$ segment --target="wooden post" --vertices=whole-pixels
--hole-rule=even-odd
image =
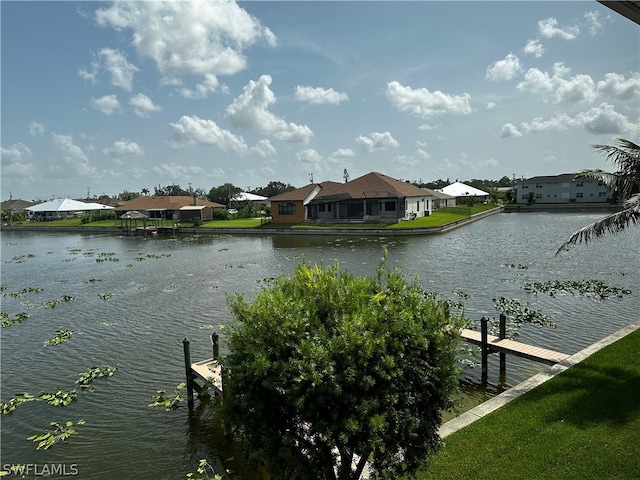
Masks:
[[[211,339],[213,359],[214,362],[217,362],[219,357],[219,338],[218,334],[214,331],[211,335]]]
[[[482,366],[482,382],[485,383],[487,382],[488,370],[488,321],[485,317],[481,317],[481,344]]]
[[[506,339],[506,315],[503,313],[501,313],[499,319],[499,339]],[[506,352],[500,352],[500,375],[501,381],[505,382],[504,381],[506,374]]]
[[[191,364],[190,343],[189,339],[185,337],[183,340],[183,345],[184,357],[186,376],[187,396],[189,408],[193,407],[194,400],[193,393],[193,376],[191,368]]]

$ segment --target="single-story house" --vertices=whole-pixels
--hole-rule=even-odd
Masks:
[[[209,214],[205,210],[210,210],[215,208],[224,209],[224,205],[193,196],[141,196],[134,199],[120,203],[115,209],[117,215],[121,215],[129,211],[137,211],[144,212],[151,219],[176,220],[180,220],[181,216],[180,212],[181,208],[186,206],[199,207],[207,207],[203,209],[196,209],[195,211],[200,213],[202,219],[208,218]],[[194,212],[184,214],[193,218]]]
[[[401,220],[407,220],[430,215],[433,210],[434,196],[426,190],[377,172],[372,172],[344,183],[328,181],[320,183],[313,183],[292,191],[271,197],[272,219],[273,223],[329,223],[372,222],[395,223]]]
[[[440,208],[448,207],[452,207],[456,206],[456,197],[442,193],[441,191],[424,188],[424,190],[428,191],[433,197],[433,209],[434,211]]]
[[[463,204],[467,198],[473,198],[477,201],[482,202],[488,201],[490,194],[484,191],[465,184],[461,182],[455,182],[439,190],[441,192],[457,199],[457,204]]]
[[[72,217],[84,213],[92,213],[92,214],[114,210],[114,207],[94,202],[88,203],[70,199],[55,199],[53,200],[37,204],[26,208],[27,211],[34,215],[40,216],[46,219],[55,219]]]
[[[608,186],[596,179],[584,177],[580,178],[570,173],[553,176],[538,176],[520,180],[516,183],[516,203],[524,204],[533,203],[605,203],[614,201],[614,193]]]

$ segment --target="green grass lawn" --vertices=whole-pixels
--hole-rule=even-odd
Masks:
[[[225,220],[215,220],[202,223],[199,227],[204,229],[227,228],[258,228],[281,229],[316,229],[320,228],[331,229],[408,229],[438,227],[463,219],[471,215],[495,208],[494,204],[477,204],[472,207],[457,207],[450,209],[442,209],[433,213],[427,217],[422,217],[415,220],[403,221],[394,224],[380,223],[325,224],[284,224],[266,223],[260,218],[245,218]],[[32,221],[23,223],[24,225],[48,227],[119,227],[124,224],[119,220],[99,220],[88,223],[82,223],[80,216],[73,218],[40,222]],[[147,221],[148,226],[154,225],[172,227],[174,221],[168,220],[162,221]],[[181,222],[179,227],[192,228],[193,224],[189,222]],[[143,222],[139,221],[137,226],[142,226]]]
[[[431,459],[431,464],[415,476],[415,480],[437,479],[442,480],[480,479],[503,480],[525,479],[564,480],[640,479],[640,331],[635,331],[498,410],[445,438],[442,450]]]

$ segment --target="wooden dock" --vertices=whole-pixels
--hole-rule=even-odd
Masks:
[[[491,335],[487,335],[487,346],[490,351],[512,354],[516,356],[551,365],[562,362],[571,355],[523,343],[508,339],[502,339],[496,336]],[[475,345],[482,346],[482,332],[466,329],[461,330],[461,337],[467,342]]]
[[[222,365],[217,361],[212,358],[196,362],[191,364],[191,370],[194,377],[210,385],[213,389],[215,393],[221,395],[222,393]]]

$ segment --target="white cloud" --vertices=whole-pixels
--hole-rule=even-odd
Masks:
[[[120,51],[109,48],[104,48],[98,53],[104,63],[104,68],[109,72],[111,79],[111,84],[131,92],[134,73],[139,69],[128,62],[124,53]]]
[[[601,96],[622,100],[624,101],[635,100],[637,106],[640,95],[640,73],[635,72],[629,79],[625,79],[624,75],[613,73],[609,73],[605,74],[605,80],[597,82],[597,93]]]
[[[522,134],[518,129],[516,126],[511,123],[508,123],[504,124],[500,131],[499,136],[501,138],[515,137],[519,137],[523,135]]]
[[[216,76],[212,74],[204,74],[204,81],[196,86],[195,90],[191,90],[187,88],[183,88],[179,90],[180,95],[185,98],[194,99],[203,99],[208,97],[210,93],[217,91],[220,86],[218,80]]]
[[[628,132],[638,133],[639,125],[631,123],[623,114],[615,112],[614,107],[606,103],[602,104],[576,116],[576,120],[590,133],[595,134],[620,134]]]
[[[30,178],[36,173],[36,169],[33,164],[28,162],[32,156],[32,151],[24,144],[19,142],[7,148],[0,147],[0,156],[3,176],[20,177],[24,180]]]
[[[100,111],[109,117],[113,113],[121,111],[121,107],[116,95],[106,95],[97,99],[93,98],[91,99],[91,103],[92,107]]]
[[[472,112],[470,104],[470,96],[467,92],[460,95],[452,95],[444,93],[440,91],[431,92],[425,88],[415,89],[401,85],[398,81],[393,81],[387,84],[387,90],[386,95],[391,104],[400,110],[405,111],[418,116],[427,117],[437,114],[444,114],[448,113],[461,114],[468,114]]]
[[[147,96],[141,93],[140,93],[130,98],[129,103],[133,108],[136,115],[142,118],[147,118],[154,112],[162,111],[162,107],[157,105]]]
[[[296,158],[304,167],[310,174],[323,172],[326,168],[326,163],[321,155],[316,151],[312,149],[306,149],[299,152],[295,155]]]
[[[492,110],[497,106],[496,102],[491,101],[486,104],[485,107],[488,110]]]
[[[185,74],[206,75],[232,75],[244,69],[247,62],[242,50],[262,41],[270,45],[276,45],[275,36],[255,18],[250,15],[235,2],[227,1],[199,2],[159,2],[117,2],[96,11],[95,17],[99,26],[108,26],[120,31],[131,30],[132,42],[139,56],[152,58],[161,74],[169,76],[180,76]]]
[[[348,100],[348,95],[344,93],[338,92],[332,88],[328,89],[318,87],[316,88],[309,86],[301,86],[296,86],[295,96],[297,100],[308,102],[312,104],[322,104],[326,103],[338,105],[342,102]]]
[[[74,144],[72,135],[52,134],[53,151],[61,156],[61,158],[73,168],[76,174],[82,177],[92,177],[94,178],[99,175],[98,170],[89,164],[89,159],[80,146]]]
[[[33,122],[29,122],[29,132],[31,136],[42,136],[45,132],[45,126],[40,123],[32,121]]]
[[[204,169],[198,166],[179,164],[173,162],[169,163],[165,163],[155,166],[151,169],[154,173],[175,183],[188,182],[192,177],[201,178],[206,177],[206,173]]]
[[[366,136],[361,135],[356,138],[356,142],[360,145],[362,150],[367,153],[370,153],[374,151],[382,150],[392,148],[397,148],[401,145],[392,136],[389,132],[374,132]]]
[[[332,157],[337,158],[343,158],[354,157],[355,153],[352,149],[348,148],[342,148],[344,149],[339,149],[335,151],[331,154]]]
[[[420,148],[416,150],[416,156],[421,159],[427,159],[431,158],[431,155],[425,150]]]
[[[571,70],[560,63],[554,64],[554,72],[552,76],[547,72],[543,72],[536,68],[529,69],[525,74],[524,81],[516,86],[520,90],[543,94],[545,100],[550,100],[554,103],[567,105],[593,101],[596,97],[595,85],[593,79],[588,75],[580,74],[566,78]]]
[[[102,150],[102,153],[108,156],[112,157],[117,158],[125,156],[139,156],[144,154],[144,149],[140,145],[135,142],[122,139],[114,142],[112,147],[106,148]]]
[[[278,139],[286,142],[307,144],[313,136],[313,132],[306,125],[302,126],[286,121],[269,111],[268,108],[276,102],[275,96],[269,87],[272,81],[271,75],[262,75],[258,81],[251,81],[244,88],[243,92],[226,110],[226,116],[235,127],[246,128],[264,134],[273,136]]]
[[[525,53],[534,55],[536,58],[540,58],[544,52],[544,46],[537,40],[529,40],[523,49]]]
[[[509,53],[504,59],[494,62],[491,66],[487,68],[486,77],[487,79],[495,81],[504,80],[511,80],[522,71],[522,68],[518,57],[512,53]]]
[[[243,138],[235,135],[229,131],[221,129],[214,121],[202,119],[196,116],[183,116],[175,123],[170,124],[174,131],[169,143],[175,149],[199,146],[216,146],[222,150],[239,154],[243,154],[247,152],[248,148]]]
[[[580,30],[577,25],[560,28],[558,25],[558,21],[554,18],[551,17],[538,22],[539,33],[545,38],[551,38],[558,37],[565,40],[574,40],[579,34]]]
[[[273,146],[268,139],[263,139],[259,141],[258,140],[257,144],[249,149],[250,153],[260,157],[264,157],[271,156],[276,154],[276,150]]]
[[[606,134],[622,134],[626,132],[636,132],[640,126],[629,121],[627,117],[615,111],[614,107],[606,103],[602,104],[585,112],[582,112],[573,117],[563,113],[557,113],[547,120],[537,117],[531,122],[523,122],[522,126],[526,133],[537,133],[549,131],[560,131],[572,128],[584,128],[588,133],[601,135]]]
[[[593,11],[589,11],[584,14],[587,24],[587,28],[589,35],[594,36],[604,31],[604,27],[601,21],[599,12]]]
[[[418,129],[424,131],[428,131],[433,130],[441,126],[441,124],[433,125],[425,124],[423,124],[419,126]]]

